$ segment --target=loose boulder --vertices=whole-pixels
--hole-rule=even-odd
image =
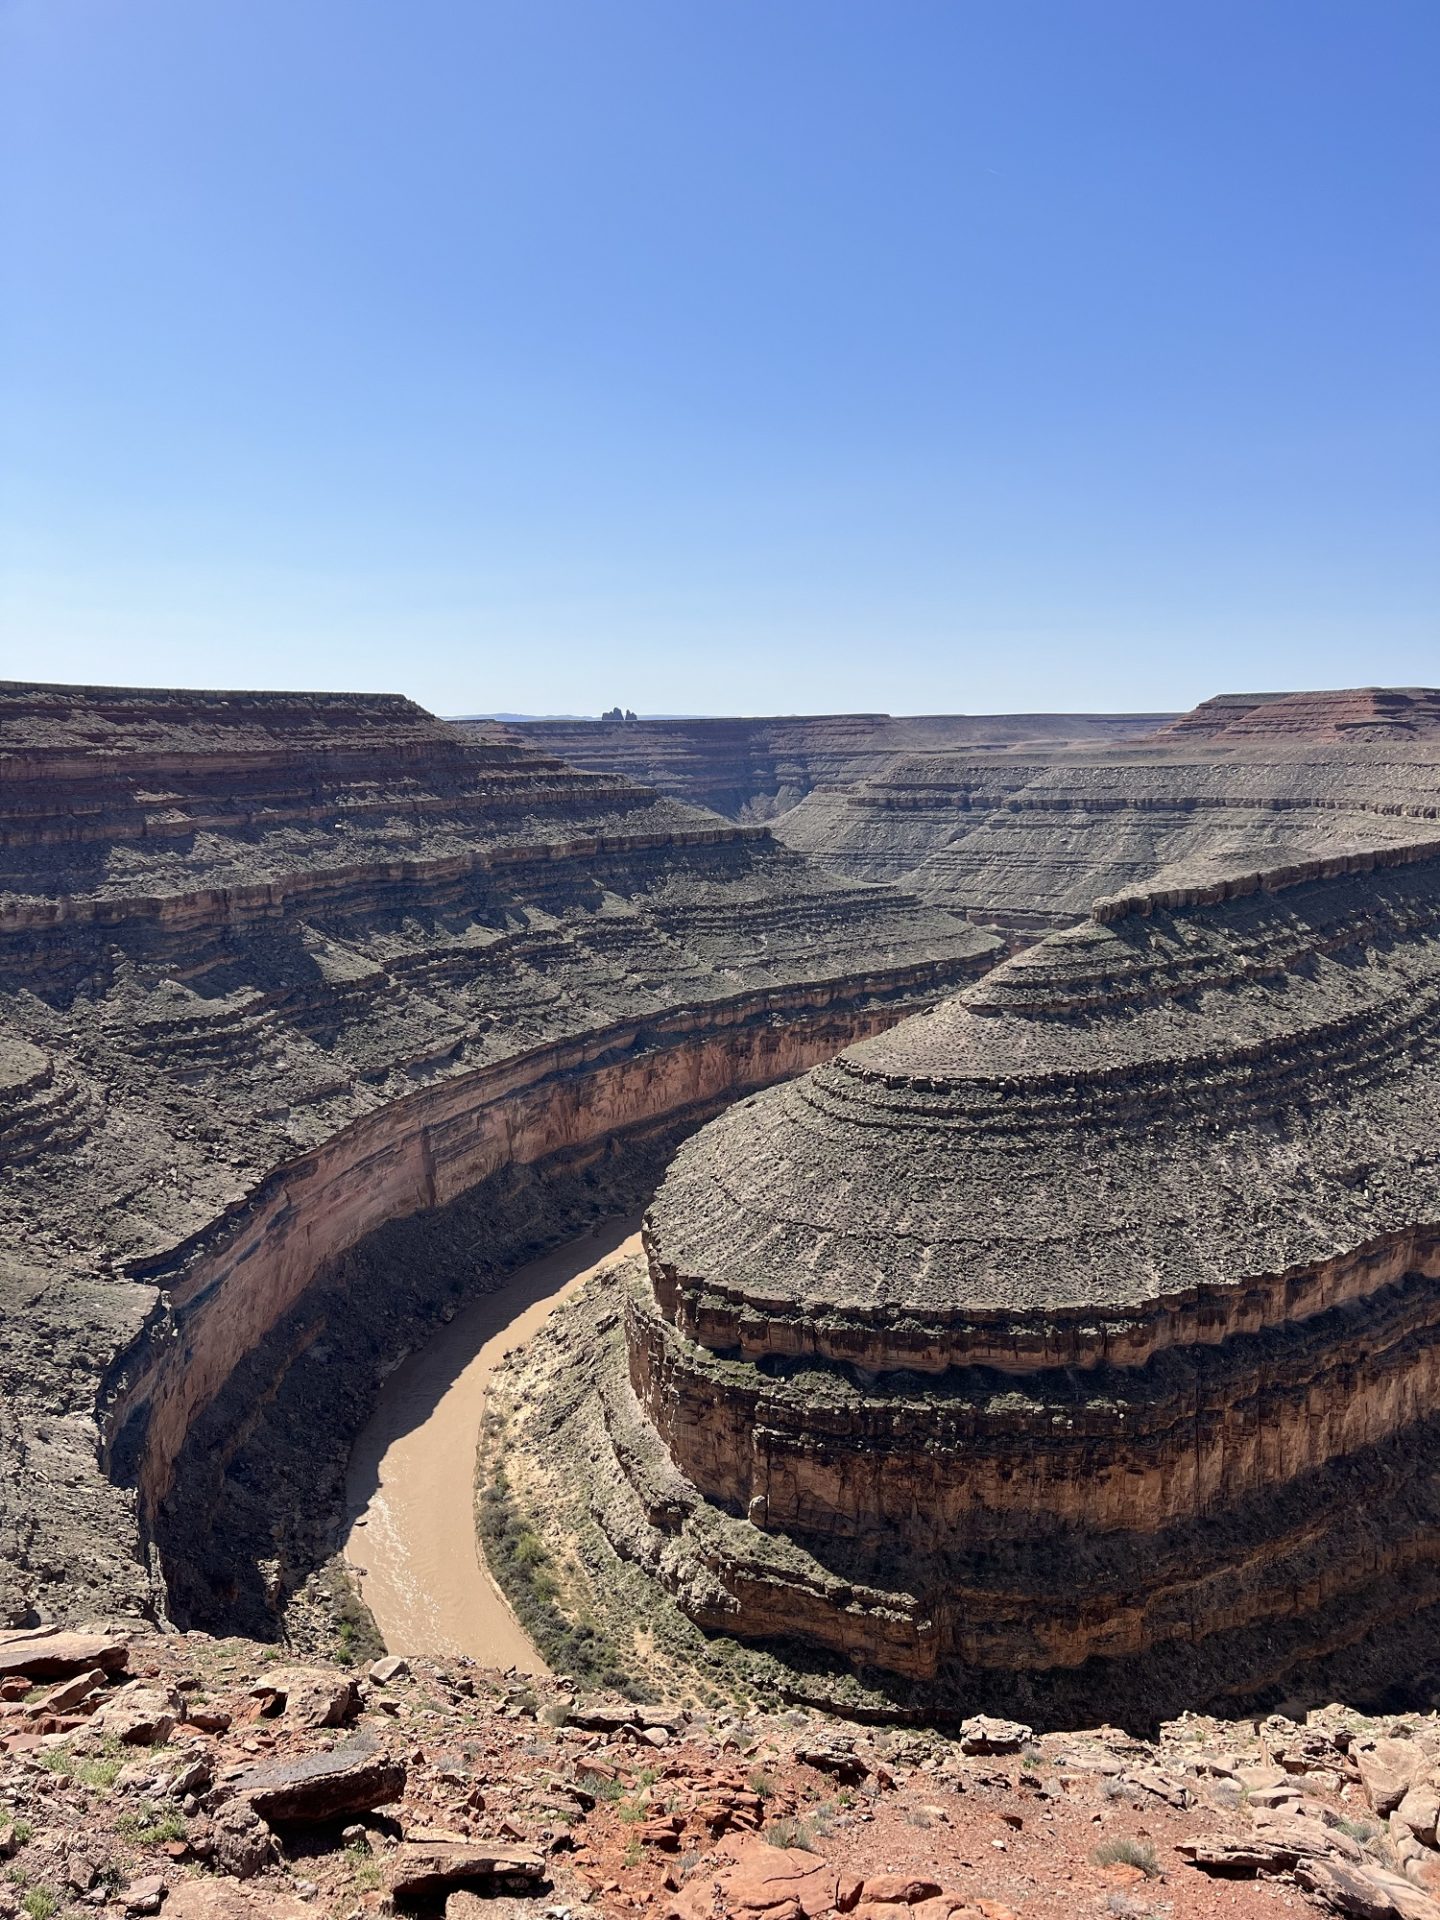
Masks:
[[[91,1668],[99,1668],[109,1675],[126,1669],[130,1651],[125,1641],[106,1634],[62,1631],[52,1626],[28,1630],[9,1630],[0,1635],[0,1677],[21,1673],[35,1680],[64,1678]]]
[[[372,1739],[362,1736],[326,1751],[309,1755],[297,1761],[263,1763],[243,1771],[232,1783],[234,1795],[267,1821],[277,1825],[313,1823],[371,1810],[397,1800],[403,1793],[407,1777],[404,1763],[386,1753]]]
[[[164,1745],[183,1717],[183,1702],[177,1691],[135,1681],[121,1688],[96,1712],[92,1724],[100,1733],[112,1735],[124,1744],[142,1746]]]
[[[395,1855],[390,1866],[389,1885],[392,1895],[404,1899],[441,1894],[463,1882],[520,1880],[534,1885],[545,1881],[544,1859],[533,1850],[495,1839],[475,1839],[459,1835],[448,1838],[428,1837],[422,1840],[404,1840]]]

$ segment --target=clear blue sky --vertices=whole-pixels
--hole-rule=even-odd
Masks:
[[[241,0],[0,0],[1,676],[119,682],[397,688],[440,710],[909,711],[1183,706],[1219,688],[1440,681],[1440,4],[1435,0],[245,0]]]

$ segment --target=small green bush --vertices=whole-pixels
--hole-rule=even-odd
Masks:
[[[1375,1839],[1383,1829],[1373,1821],[1363,1818],[1356,1819],[1342,1818],[1337,1823],[1340,1830],[1359,1843],[1363,1845]]]
[[[116,1831],[124,1838],[139,1846],[147,1847],[165,1844],[186,1838],[188,1830],[186,1820],[177,1813],[158,1809],[149,1803],[142,1803],[137,1812],[120,1816],[115,1823]]]
[[[580,1775],[580,1785],[596,1799],[597,1803],[616,1802],[623,1798],[624,1790],[622,1784],[617,1780],[602,1777],[593,1773],[585,1772]]]
[[[106,1757],[79,1761],[74,1770],[74,1777],[84,1784],[93,1788],[107,1790],[113,1786],[124,1764],[119,1758]]]

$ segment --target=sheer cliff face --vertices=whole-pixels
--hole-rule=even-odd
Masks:
[[[732,1093],[796,1071],[986,968],[998,943],[946,912],[828,877],[757,829],[739,828],[613,776],[583,773],[516,743],[477,744],[400,698],[84,690],[0,685],[0,1287],[6,1296],[0,1528],[14,1611],[140,1604],[144,1587],[127,1496],[96,1468],[97,1440],[117,1441],[139,1487],[141,1532],[166,1494],[188,1427],[333,1256],[388,1219],[443,1204],[497,1172],[716,1106]]]
[[[703,1623],[759,1638],[791,1634],[937,1686],[966,1672],[1075,1670],[1088,1661],[1206,1662],[1243,1693],[1299,1660],[1440,1602],[1434,1535],[1440,1385],[1440,851],[1436,842],[1109,901],[1095,918],[1041,941],[950,1002],[730,1110],[680,1150],[646,1220],[647,1277],[628,1298],[629,1381],[673,1476],[655,1560]]]
[[[1100,742],[1146,736],[1171,717],[1162,715],[1043,714],[892,716],[881,713],[748,718],[643,719],[629,722],[457,722],[482,738],[510,738],[559,756],[577,767],[623,776],[738,821],[776,819],[818,788],[848,787],[882,772],[898,754],[961,747],[986,753],[1019,747],[1052,749],[1067,743]]]
[[[1034,934],[1079,921],[1097,896],[1204,868],[1216,876],[1316,854],[1404,843],[1424,835],[1440,812],[1440,695],[1420,690],[1371,690],[1363,693],[1219,697],[1142,741],[1060,752],[1011,751],[977,756],[962,749],[905,753],[858,781],[812,794],[776,824],[779,836],[836,874],[894,882],[990,925]]]

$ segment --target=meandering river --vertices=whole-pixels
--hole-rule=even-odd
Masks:
[[[354,1446],[347,1478],[349,1529],[345,1555],[391,1653],[466,1654],[487,1665],[542,1673],[546,1665],[511,1612],[481,1559],[473,1522],[473,1491],[477,1445],[489,1379],[505,1353],[533,1337],[557,1303],[605,1263],[639,1248],[639,1216],[612,1222],[518,1270],[499,1290],[474,1300],[387,1379],[374,1414]]]

